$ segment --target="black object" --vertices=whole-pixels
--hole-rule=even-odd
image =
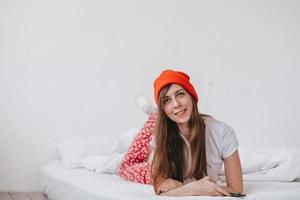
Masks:
[[[246,195],[245,194],[232,192],[233,193],[230,193],[232,197],[246,197]]]

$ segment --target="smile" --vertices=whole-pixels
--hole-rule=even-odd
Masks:
[[[180,116],[184,115],[187,109],[186,108],[182,110],[175,113],[175,115]]]

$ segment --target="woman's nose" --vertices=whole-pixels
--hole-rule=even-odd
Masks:
[[[180,107],[181,104],[180,103],[175,97],[173,101],[174,105],[174,108]]]

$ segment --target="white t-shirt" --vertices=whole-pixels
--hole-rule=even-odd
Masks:
[[[238,148],[238,142],[236,138],[234,130],[229,126],[223,122],[222,122],[211,117],[205,117],[204,120],[206,125],[205,134],[207,167],[207,171],[208,175],[212,178],[212,180],[216,181],[219,173],[222,167],[224,159],[225,159],[234,153]],[[190,144],[185,137],[181,134],[182,137],[187,147],[185,151],[185,163],[184,182],[186,183],[192,181],[193,179],[187,177],[191,169],[191,161],[192,163],[191,155],[191,151]],[[154,136],[150,144],[154,150],[155,148],[155,140]]]

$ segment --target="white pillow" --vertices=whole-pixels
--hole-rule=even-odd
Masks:
[[[91,155],[87,157],[81,161],[83,167],[88,170],[100,173],[117,174],[119,167],[120,164],[124,156],[124,154],[116,153],[115,154],[99,155]]]
[[[93,172],[99,171],[103,171],[104,166],[109,160],[111,156],[112,155],[92,155],[88,156],[81,161],[82,166],[86,169],[90,171],[95,171]]]
[[[78,168],[83,167],[81,161],[83,159],[90,155],[99,154],[107,154],[111,152],[109,150],[112,144],[112,139],[108,139],[108,137],[98,137],[96,138],[73,138],[66,141],[60,143],[57,147],[58,152],[61,158],[62,163],[64,167],[69,168]]]
[[[82,161],[89,156],[94,155],[107,155],[120,154],[124,155],[128,150],[132,143],[134,139],[141,130],[136,128],[132,128],[119,135],[117,140],[112,137],[108,136],[103,137],[81,138],[73,138],[66,141],[60,143],[57,147],[58,152],[61,158],[62,163],[64,167],[69,168],[80,168],[84,167]],[[101,158],[104,159],[104,157]]]
[[[111,152],[116,153],[120,153],[122,154],[127,152],[133,141],[140,131],[142,129],[132,128],[128,130],[120,135],[117,140],[113,145],[110,150]]]
[[[137,135],[140,131],[140,129],[135,128],[131,128],[120,135],[117,140],[112,146],[108,152],[101,155],[99,154],[91,155],[87,156],[78,163],[80,167],[83,167],[88,170],[91,171],[102,173],[117,174],[117,173],[120,163],[130,147],[133,141]]]

